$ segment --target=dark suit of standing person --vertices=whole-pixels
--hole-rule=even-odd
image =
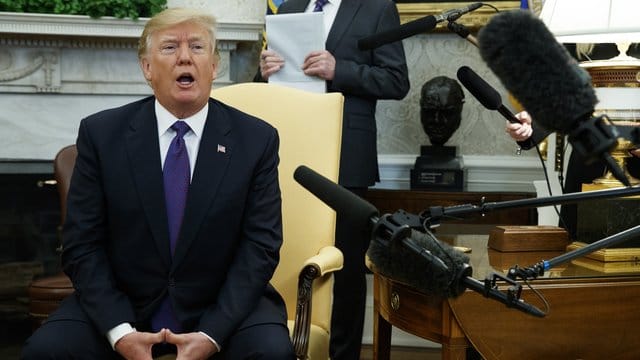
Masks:
[[[99,112],[82,120],[77,137],[78,155],[69,189],[63,243],[62,266],[76,290],[26,342],[23,352],[24,359],[147,359],[165,352],[177,352],[178,359],[294,359],[287,328],[284,301],[269,282],[278,262],[281,243],[281,200],[277,172],[279,139],[276,130],[267,123],[208,97],[219,64],[215,49],[215,19],[199,11],[173,8],[163,11],[148,21],[140,40],[139,57],[143,73],[155,95],[120,107]],[[168,174],[180,172],[169,162],[182,163],[186,189],[169,188]],[[176,203],[171,197],[185,189],[187,193],[185,209],[174,216]],[[179,125],[187,130],[181,141],[176,134]],[[169,224],[176,219],[182,219],[177,228]],[[173,159],[186,151],[189,158]],[[175,247],[169,243],[177,237]]]
[[[377,154],[375,114],[377,99],[402,99],[409,90],[408,72],[403,47],[399,41],[366,51],[359,50],[357,46],[358,39],[400,26],[396,4],[388,0],[331,0],[324,7],[325,29],[329,29],[324,49],[312,52],[304,58],[303,69],[305,74],[326,80],[327,92],[341,92],[345,97],[339,180],[341,185],[362,197],[367,188],[379,180]],[[356,229],[338,214],[336,226],[336,245],[344,254],[344,268],[335,274],[330,353],[334,360],[359,360],[363,328],[366,294],[364,255],[368,247],[370,234],[363,229]],[[269,49],[261,51],[260,76],[265,80],[283,66],[288,66],[277,53]],[[309,12],[314,10],[315,0],[287,0],[278,9],[278,14]]]

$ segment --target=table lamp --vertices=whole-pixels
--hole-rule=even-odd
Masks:
[[[640,0],[545,0],[540,16],[559,43],[593,44],[602,43],[616,43],[620,54],[612,59],[580,62],[580,65],[590,73],[594,89],[599,100],[594,115],[606,114],[617,127],[620,133],[624,135],[640,124],[640,59],[629,56],[626,53],[631,43],[640,42]],[[626,159],[631,156],[628,151],[636,147],[632,142],[621,138],[611,154],[621,168],[625,169],[626,174],[632,184],[639,184],[640,180],[632,178],[626,169]],[[588,190],[612,187],[618,187],[623,185],[609,172],[602,177],[594,180],[592,184],[583,184],[583,190]]]

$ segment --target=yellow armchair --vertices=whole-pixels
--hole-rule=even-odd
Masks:
[[[293,173],[298,166],[306,165],[334,182],[338,180],[342,126],[343,96],[337,93],[317,94],[277,85],[262,83],[241,83],[212,90],[211,96],[229,105],[267,121],[277,129],[280,137],[280,151],[279,178],[282,196],[283,230],[284,243],[280,253],[281,259],[271,282],[286,301],[290,333],[298,359],[328,359],[333,280],[331,273],[342,268],[342,253],[334,246],[335,212],[308,192],[293,179]]]

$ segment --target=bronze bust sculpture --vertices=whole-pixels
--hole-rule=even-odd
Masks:
[[[443,146],[458,128],[461,120],[461,113],[464,102],[464,93],[461,87],[456,80],[443,76],[437,76],[424,83],[421,90],[420,106],[421,110],[421,122],[424,130],[433,145],[438,146]]]

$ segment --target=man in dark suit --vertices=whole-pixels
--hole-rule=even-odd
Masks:
[[[169,9],[153,17],[146,25],[140,41],[139,56],[142,70],[155,96],[89,116],[81,122],[77,142],[78,155],[68,196],[62,260],[64,270],[73,282],[75,290],[25,344],[23,358],[147,359],[165,352],[177,352],[179,359],[294,359],[293,351],[286,325],[286,312],[283,300],[269,282],[278,262],[281,243],[281,203],[277,169],[279,139],[275,129],[262,121],[208,97],[217,69],[215,22],[213,17],[188,9]],[[181,186],[171,187],[178,173],[187,181]],[[186,193],[181,202],[174,200]]]
[[[395,3],[388,0],[329,0],[323,7],[326,35],[325,49],[319,49],[308,54],[304,60],[303,70],[306,75],[316,76],[326,80],[327,92],[341,92],[345,97],[339,183],[360,196],[364,195],[367,188],[379,180],[377,156],[375,109],[378,99],[402,99],[409,90],[408,72],[402,42],[396,42],[365,51],[358,50],[357,43],[359,39],[399,26],[399,17]],[[369,233],[364,229],[356,229],[338,214],[336,229],[336,245],[344,253],[344,268],[335,274],[331,335],[331,355],[333,359],[358,360],[360,352],[366,296],[366,286],[364,257],[369,241]],[[278,54],[268,49],[261,52],[259,77],[266,79],[285,65]],[[315,0],[287,0],[277,9],[279,14],[317,11]]]

